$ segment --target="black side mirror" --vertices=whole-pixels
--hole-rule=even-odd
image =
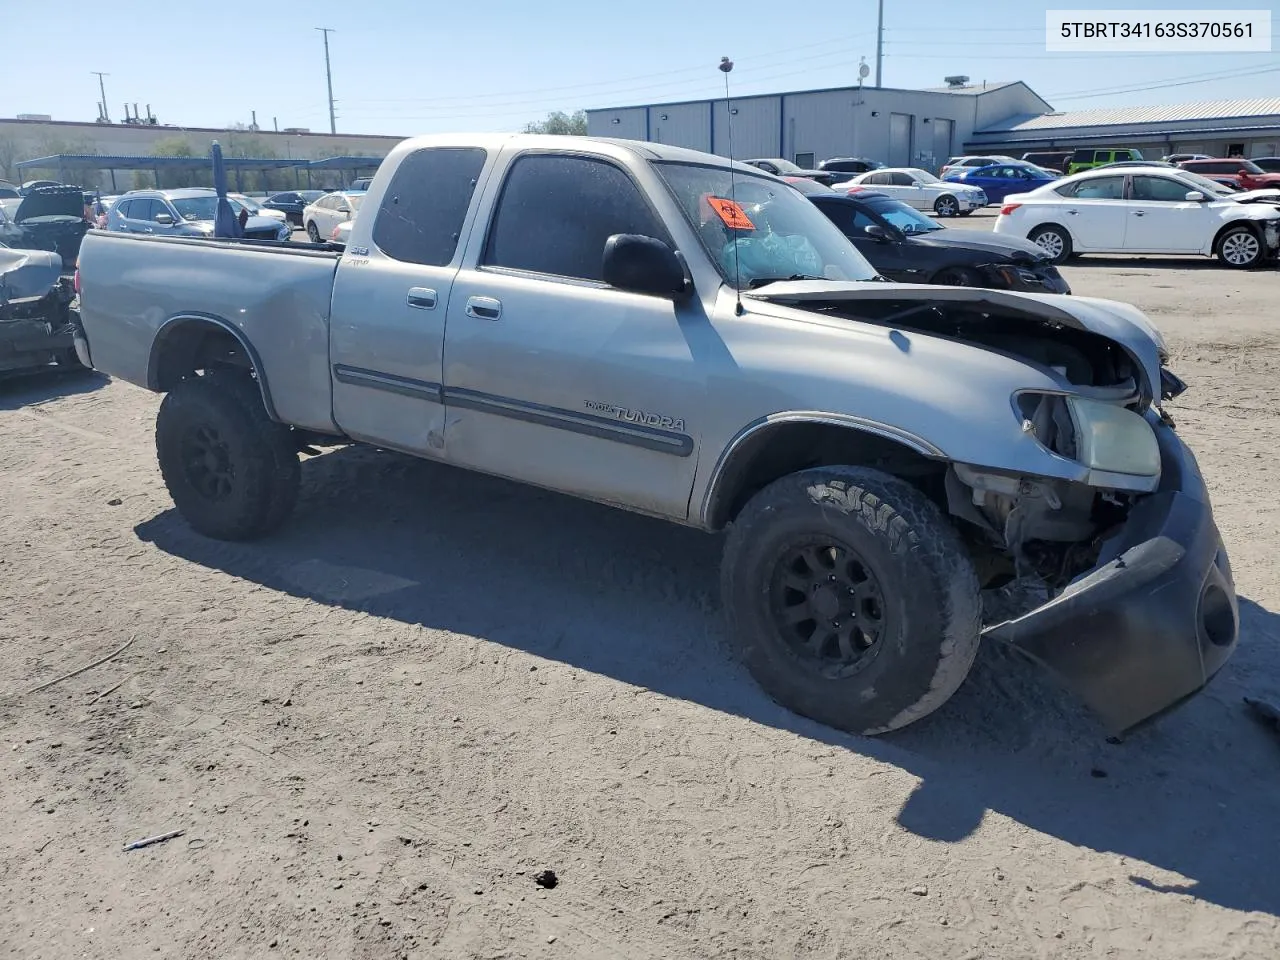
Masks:
[[[609,285],[621,290],[682,300],[692,290],[682,259],[667,243],[652,237],[634,234],[616,234],[609,237],[604,246],[602,278]]]
[[[868,225],[864,230],[864,234],[869,237],[873,238],[880,242],[888,242],[891,238],[883,226],[876,224]]]

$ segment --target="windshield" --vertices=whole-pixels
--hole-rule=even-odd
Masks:
[[[916,168],[908,168],[905,172],[914,180],[926,184],[942,183],[942,181],[931,173],[925,170]]]
[[[780,175],[795,174],[802,172],[802,168],[791,162],[780,158],[768,160],[778,169]]]
[[[358,211],[364,198],[363,195],[353,195],[347,194],[346,198],[353,212]]]
[[[904,234],[915,234],[935,231],[945,229],[942,225],[911,207],[901,201],[885,199],[885,200],[866,201],[868,208]]]
[[[217,196],[202,196],[191,198],[175,199],[171,201],[180,216],[187,221],[212,221],[216,219],[217,201]],[[231,201],[234,207],[236,201]]]
[[[871,280],[877,272],[818,208],[790,186],[739,171],[731,180],[728,168],[661,162],[654,164],[717,267],[727,282],[745,289],[754,281],[800,277],[834,280]]]
[[[1240,163],[1244,170],[1252,174],[1262,174],[1266,172],[1254,162],[1246,160],[1241,160]]]
[[[256,214],[261,208],[257,201],[247,196],[237,194],[230,197],[233,204],[237,204],[248,209],[251,214]]]
[[[1193,189],[1197,189],[1211,196],[1225,196],[1234,192],[1229,188],[1194,172],[1182,170],[1179,174],[1179,179],[1194,185]]]

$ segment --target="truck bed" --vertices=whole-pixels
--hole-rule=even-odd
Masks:
[[[241,331],[254,350],[278,403],[275,411],[280,420],[322,431],[332,431],[328,324],[334,276],[342,250],[326,245],[142,236],[90,230],[79,255],[81,319],[95,369],[140,386],[154,388],[152,345],[162,327],[189,317],[205,318]]]

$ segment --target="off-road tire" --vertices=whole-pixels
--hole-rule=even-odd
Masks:
[[[1262,240],[1252,228],[1243,224],[1239,224],[1226,229],[1215,243],[1215,253],[1219,261],[1223,266],[1234,269],[1251,269],[1256,267],[1265,259],[1266,250]],[[1253,254],[1246,259],[1241,258],[1251,250]]]
[[[977,577],[961,539],[934,503],[906,481],[870,468],[831,465],[784,476],[753,496],[731,526],[724,549],[721,586],[730,640],[755,679],[773,699],[790,710],[836,728],[862,734],[884,733],[918,720],[940,707],[959,687],[968,673],[979,647],[981,610]],[[796,652],[775,621],[772,596],[775,572],[789,549],[816,538],[832,538],[855,556],[883,586],[885,631],[872,656],[850,676],[830,677]]]
[[[166,395],[156,419],[156,448],[160,469],[173,502],[188,524],[200,534],[219,540],[248,540],[262,537],[279,527],[295,507],[300,481],[300,466],[296,444],[290,428],[269,419],[257,383],[245,373],[217,371],[185,379]],[[188,438],[201,428],[212,430],[222,443],[233,475],[226,495],[213,499],[201,492],[190,475],[184,452]]]
[[[1040,246],[1050,258],[1051,262],[1055,264],[1061,264],[1073,256],[1073,250],[1071,238],[1065,229],[1055,225],[1044,225],[1036,228],[1028,234],[1028,240]],[[1041,238],[1055,236],[1060,243],[1052,244],[1052,249],[1041,244]]]

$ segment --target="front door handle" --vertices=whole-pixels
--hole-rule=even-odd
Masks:
[[[495,321],[501,317],[501,301],[490,297],[472,296],[467,299],[465,307],[466,315],[474,318]]]
[[[411,287],[407,295],[407,302],[410,307],[427,310],[435,309],[438,299],[437,292],[433,289],[422,287]]]
[[[1078,214],[1078,210],[1072,209],[1070,209],[1066,211],[1069,215],[1076,215]]]
[[[1145,211],[1144,211],[1138,210],[1140,211],[1134,211],[1133,215],[1136,216],[1140,217],[1145,216]]]

